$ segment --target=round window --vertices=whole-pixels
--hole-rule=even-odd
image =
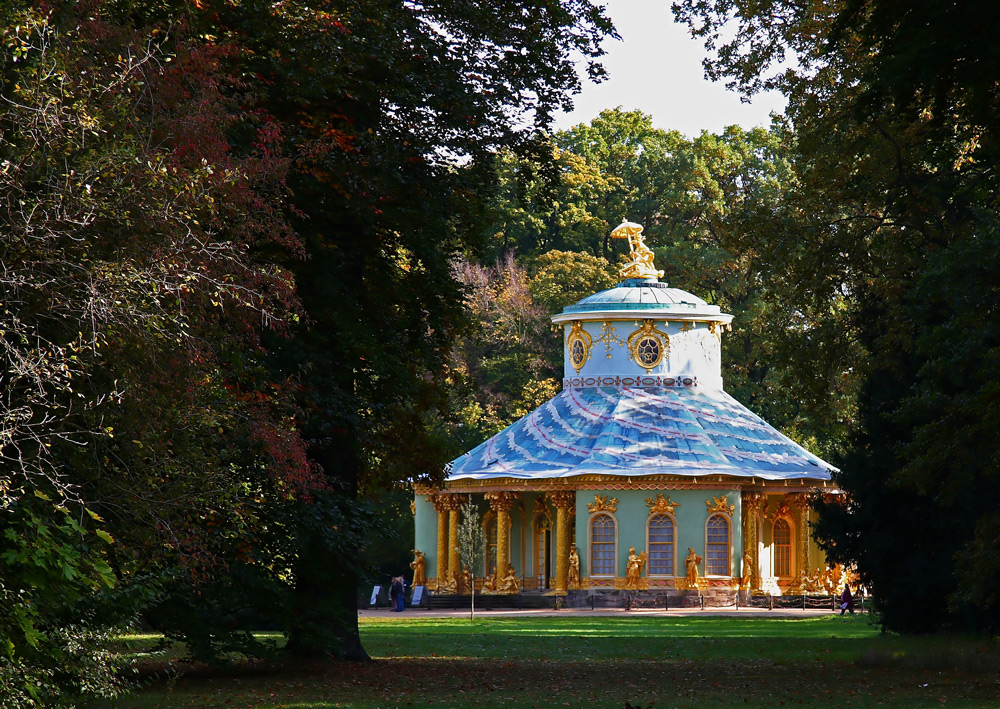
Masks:
[[[642,367],[653,367],[659,362],[661,350],[661,345],[657,338],[650,336],[646,336],[639,339],[635,346],[635,356]]]

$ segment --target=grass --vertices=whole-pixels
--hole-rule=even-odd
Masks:
[[[194,672],[165,684],[157,683],[114,707],[291,707],[307,709],[334,707],[643,707],[702,707],[857,706],[925,707],[936,706],[1000,707],[1000,643],[980,638],[953,636],[906,637],[880,634],[864,617],[752,618],[672,616],[596,616],[452,618],[424,618],[411,614],[390,618],[362,618],[363,643],[376,662],[364,664],[329,661],[290,666],[246,667],[214,674]]]

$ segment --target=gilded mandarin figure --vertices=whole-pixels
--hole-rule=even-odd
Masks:
[[[426,560],[424,552],[413,549],[414,559],[410,564],[411,569],[413,569],[413,578],[411,586],[413,587],[426,585]]]
[[[752,570],[753,562],[751,554],[748,552],[744,554],[743,563],[742,576],[740,582],[739,590],[751,590],[752,580]]]
[[[637,554],[634,545],[629,550],[626,572],[626,579],[625,588],[629,590],[638,590],[640,585],[640,579],[642,571],[647,559],[647,553]]]
[[[699,575],[698,565],[702,562],[702,557],[696,554],[693,548],[689,547],[689,552],[685,560],[686,577],[688,588],[696,588]]]
[[[571,547],[569,559],[568,584],[570,588],[579,588],[581,583],[580,572],[580,559],[576,545],[574,543]]]
[[[631,261],[625,264],[620,271],[622,277],[626,279],[652,279],[662,277],[664,271],[655,269],[653,261],[654,254],[645,244],[642,236],[643,226],[628,221],[624,221],[611,232],[611,238],[627,239],[630,249]]]

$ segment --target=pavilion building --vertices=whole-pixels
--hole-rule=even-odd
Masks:
[[[486,534],[485,565],[475,573],[489,593],[536,591],[575,596],[619,589],[677,594],[738,589],[776,594],[835,591],[839,581],[809,534],[810,496],[817,490],[836,492],[831,476],[835,469],[769,425],[723,390],[721,340],[733,317],[692,294],[660,282],[638,225],[625,222],[611,235],[629,240],[632,259],[622,270],[623,282],[579,301],[551,319],[563,328],[565,349],[563,391],[542,406],[452,462],[442,489],[415,491],[415,538],[428,588],[443,593],[467,592],[458,550],[459,509],[469,497],[480,509]]]

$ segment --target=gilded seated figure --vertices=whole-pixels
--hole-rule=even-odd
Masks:
[[[454,594],[458,592],[458,586],[456,576],[453,572],[448,574],[446,578],[442,580],[439,580],[437,590],[440,593],[447,593]]]
[[[515,594],[520,592],[520,584],[514,568],[509,562],[503,562],[504,569],[502,573],[498,570],[494,577],[494,591],[498,593],[504,593]]]
[[[495,571],[494,573],[485,577],[483,581],[482,591],[485,593],[492,592],[496,590],[496,582],[497,572]]]

